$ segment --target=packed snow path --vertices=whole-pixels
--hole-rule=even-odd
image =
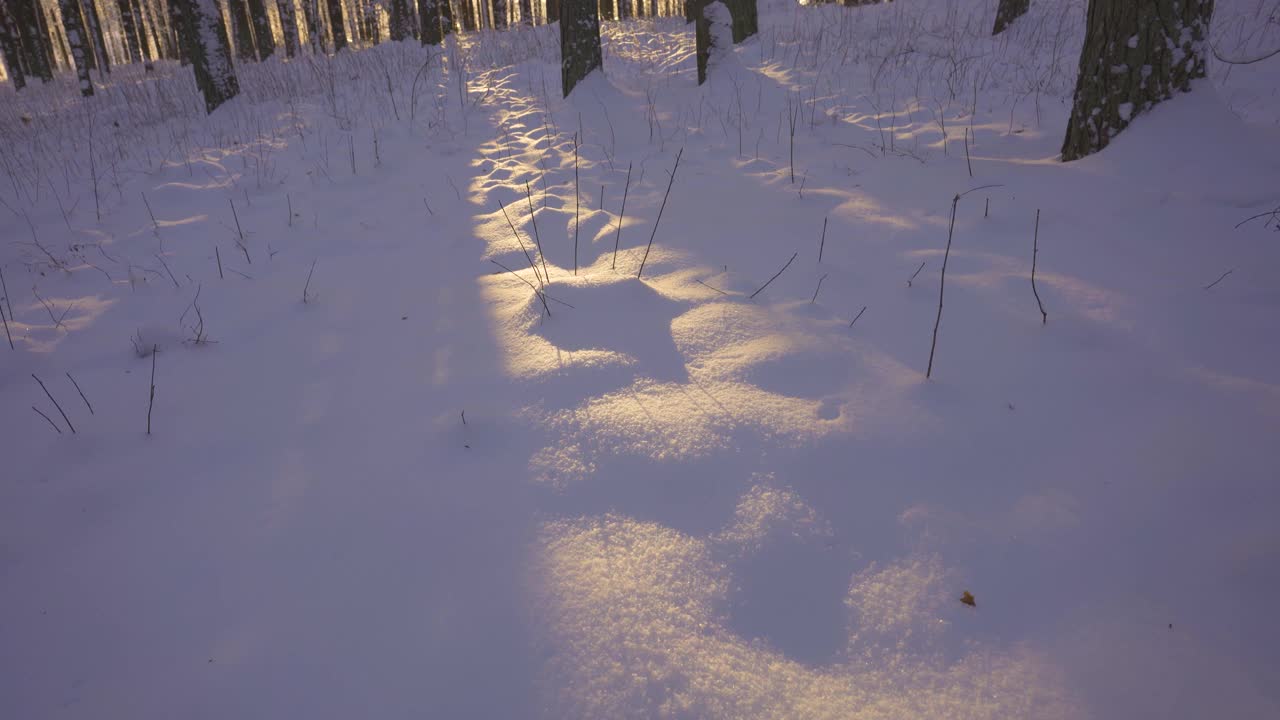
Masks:
[[[0,380],[7,460],[0,509],[0,710],[15,717],[372,717],[985,718],[1266,716],[1275,709],[1276,637],[1268,620],[1276,537],[1273,433],[1280,408],[1277,346],[1257,328],[1276,326],[1275,242],[1208,243],[1264,197],[1256,187],[1280,168],[1269,134],[1238,124],[1212,94],[1190,96],[1139,125],[1104,157],[1067,167],[1050,162],[1062,119],[1019,115],[1018,133],[994,93],[976,118],[949,117],[949,142],[924,109],[877,110],[891,95],[837,91],[800,123],[792,183],[786,109],[818,81],[763,37],[717,68],[707,90],[692,88],[689,37],[675,21],[611,29],[605,71],[560,102],[552,63],[498,64],[477,45],[464,118],[449,94],[430,142],[389,123],[330,128],[346,97],[299,116],[281,107],[274,149],[232,146],[133,180],[100,226],[79,213],[78,232],[153,270],[133,284],[76,273],[7,271],[22,346]],[[951,197],[985,183],[1004,186],[961,203],[934,380],[923,381]],[[29,372],[53,381],[70,370],[97,410],[90,416],[66,381],[54,389],[80,433],[57,435],[27,408],[45,401]],[[1051,321],[1043,326],[1027,281],[1034,210],[1042,210],[1038,278]],[[1190,127],[1233,141],[1168,158],[1165,141]],[[634,278],[679,149],[683,161],[642,280]],[[133,354],[158,344],[153,436],[143,436],[151,358]],[[550,318],[536,298],[526,250],[546,273]],[[197,290],[209,344],[190,344],[192,300]],[[31,285],[65,317],[59,328],[21,288]],[[628,164],[633,170],[615,270],[613,252]],[[974,127],[972,180],[955,127]],[[158,238],[137,196],[143,191],[158,212]],[[1237,270],[1211,293],[1204,287],[1221,266]],[[748,298],[796,253],[796,261],[754,300]],[[54,235],[64,220],[50,207],[41,234]],[[878,145],[891,123],[895,150]]]

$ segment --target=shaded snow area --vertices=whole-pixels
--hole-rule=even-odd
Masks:
[[[715,60],[707,86],[695,86],[693,31],[679,19],[604,24],[605,67],[561,101],[555,26],[466,36],[437,50],[407,43],[240,68],[242,95],[206,119],[188,71],[164,63],[146,77],[127,68],[84,104],[71,83],[0,93],[0,256],[12,343],[0,353],[0,718],[438,718],[995,719],[1280,717],[1280,522],[1280,237],[1273,219],[1242,220],[1280,205],[1280,64],[1213,68],[1213,78],[1136,119],[1105,152],[1068,165],[1057,161],[1083,33],[1083,3],[1039,3],[1004,36],[989,38],[995,2],[905,1],[868,7],[761,5],[761,34]],[[931,378],[926,380],[944,261],[947,275]],[[1252,4],[1219,2],[1223,24]]]

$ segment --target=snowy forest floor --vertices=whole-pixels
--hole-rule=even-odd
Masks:
[[[1274,717],[1280,714],[1280,631],[1270,607],[1279,588],[1280,236],[1266,219],[1235,225],[1277,205],[1280,156],[1275,66],[1241,68],[1143,116],[1104,153],[1067,166],[1057,161],[1082,26],[1079,3],[1042,3],[1005,38],[988,39],[990,4],[924,1],[871,8],[762,8],[762,34],[717,60],[707,87],[694,86],[692,34],[679,19],[606,25],[605,69],[560,101],[554,27],[481,34],[436,51],[396,43],[320,61],[271,62],[241,70],[246,94],[206,120],[178,68],[123,80],[80,110],[59,86],[0,97],[3,159],[0,253],[15,351],[0,345],[0,714],[5,717],[876,718]],[[933,378],[925,380],[954,198],[958,193]],[[1037,282],[1045,323],[1030,284],[1034,237]]]

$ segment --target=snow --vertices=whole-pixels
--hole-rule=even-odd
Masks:
[[[1262,220],[1235,225],[1280,204],[1275,64],[1239,68],[1142,113],[1098,156],[1058,163],[1083,18],[1048,2],[993,40],[991,3],[920,0],[862,7],[761,5],[761,31],[695,86],[692,30],[680,18],[603,24],[605,66],[561,101],[555,27],[478,33],[429,49],[398,42],[321,59],[239,66],[242,94],[205,119],[189,74],[162,62],[152,77],[125,68],[84,104],[69,81],[0,95],[0,252],[15,350],[0,346],[0,715],[17,718],[220,717],[1130,718],[1271,717],[1280,714],[1280,638],[1270,605],[1280,587],[1276,432],[1280,425],[1280,236]],[[960,193],[932,380],[925,377],[953,198]],[[678,152],[684,153],[643,274],[636,279]],[[1036,283],[1049,318],[1043,324],[1030,285],[1033,226],[1040,211]],[[574,274],[574,133],[579,133],[578,273]],[[76,427],[73,435],[30,374],[40,376]],[[792,183],[787,103],[799,104]],[[192,342],[196,293],[208,343]]]

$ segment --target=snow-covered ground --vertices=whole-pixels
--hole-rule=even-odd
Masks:
[[[1212,81],[1140,118],[1103,153],[1067,166],[1057,161],[1083,28],[1083,2],[1040,3],[1004,37],[988,39],[994,2],[906,0],[863,8],[762,6],[762,34],[715,62],[708,86],[694,86],[692,34],[679,19],[606,24],[605,69],[561,101],[555,27],[482,34],[439,52],[407,45],[241,69],[246,94],[206,119],[177,67],[120,79],[83,105],[70,84],[0,94],[0,252],[12,344],[0,353],[0,718],[432,717],[437,718],[1264,718],[1280,716],[1280,626],[1271,607],[1280,588],[1280,235],[1273,220],[1240,221],[1280,206],[1280,64],[1214,67]],[[1256,0],[1220,2],[1218,23],[1241,40]],[[954,198],[955,218],[932,378],[926,378]]]

